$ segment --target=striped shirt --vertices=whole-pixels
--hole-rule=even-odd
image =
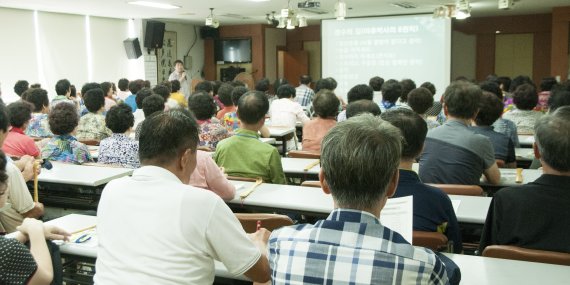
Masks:
[[[432,284],[448,284],[448,279],[444,264],[431,250],[413,246],[406,242],[401,235],[381,225],[379,220],[370,213],[347,209],[336,209],[324,220],[318,221],[315,225],[305,224],[282,228],[273,232],[269,240],[269,257],[273,284]]]
[[[296,93],[295,100],[302,106],[308,106],[312,104],[313,99],[315,95],[314,91],[306,85],[302,84],[296,88]]]

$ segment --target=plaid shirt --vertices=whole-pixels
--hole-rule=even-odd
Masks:
[[[273,284],[431,284],[449,284],[444,264],[431,250],[412,246],[405,241],[401,235],[381,225],[378,219],[366,212],[346,209],[335,209],[326,220],[319,221],[314,225],[309,224],[286,227],[274,231],[269,240],[269,257]]]
[[[312,104],[313,99],[315,95],[314,91],[306,85],[302,84],[296,88],[296,95],[295,100],[302,106],[308,106]]]

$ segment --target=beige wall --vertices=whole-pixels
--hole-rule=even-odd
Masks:
[[[470,35],[456,31],[452,31],[451,54],[451,80],[460,76],[464,76],[470,79],[474,79],[476,76],[476,35]]]
[[[308,51],[309,61],[309,74],[315,83],[321,76],[321,41],[303,41],[303,50]]]
[[[533,72],[533,56],[534,34],[496,34],[495,57],[495,74],[499,74],[505,76],[515,77],[521,75],[532,76]]]
[[[277,46],[286,46],[286,29],[269,28],[265,28],[265,77],[269,79],[272,83],[277,77]]]

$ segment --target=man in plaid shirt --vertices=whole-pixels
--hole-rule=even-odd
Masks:
[[[299,80],[300,80],[300,84],[296,89],[295,100],[302,106],[310,106],[316,93],[309,87],[309,83],[310,85],[312,78],[308,75],[302,75]]]
[[[282,228],[273,232],[269,240],[270,262],[273,284],[449,284],[445,266],[431,250],[410,245],[401,235],[383,226],[378,219],[388,197],[392,196],[395,192],[399,177],[398,169],[401,150],[401,132],[389,123],[371,115],[365,114],[340,123],[329,131],[322,141],[320,181],[324,192],[332,194],[336,209],[324,220],[319,221],[314,225],[306,224]]]

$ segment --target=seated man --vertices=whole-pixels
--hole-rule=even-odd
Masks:
[[[570,202],[570,106],[560,108],[553,113],[540,118],[534,128],[536,141],[534,148],[535,156],[541,161],[543,168],[543,175],[533,182],[523,185],[504,188],[496,193],[490,206],[481,241],[479,253],[483,252],[484,248],[489,245],[510,245],[533,249],[570,253],[570,245],[566,234],[570,232],[570,210],[568,206]]]
[[[444,92],[443,110],[448,120],[441,126],[428,131],[424,149],[419,162],[419,173],[421,180],[426,183],[478,185],[483,173],[490,184],[498,184],[500,180],[500,172],[495,160],[493,146],[487,137],[473,133],[469,127],[477,113],[482,92],[479,87],[466,81],[455,81]]]
[[[503,161],[506,168],[516,168],[516,160],[514,144],[510,138],[504,134],[494,131],[493,123],[500,117],[503,111],[503,103],[497,96],[489,92],[483,92],[478,113],[475,120],[476,126],[472,127],[472,130],[476,133],[488,137],[492,144],[494,149],[495,159]]]
[[[321,154],[321,170],[319,178],[324,192],[332,194],[336,209],[324,220],[318,221],[315,225],[305,224],[281,228],[273,232],[269,241],[269,250],[273,284],[295,284],[299,283],[328,284],[448,284],[448,278],[444,264],[431,250],[410,245],[401,235],[383,226],[380,222],[379,217],[388,197],[392,196],[396,190],[401,149],[401,135],[398,129],[377,117],[365,114],[340,123],[329,131],[323,140]]]
[[[347,95],[348,104],[360,100],[367,100],[372,101],[373,99],[374,93],[373,95],[373,90],[370,86],[363,84],[360,84],[356,85],[350,89]],[[341,122],[347,119],[346,109],[342,111],[342,112],[338,114],[337,119],[338,122]]]
[[[285,184],[286,181],[281,162],[281,158],[276,148],[259,140],[258,132],[263,126],[265,122],[265,115],[269,108],[268,100],[264,93],[257,91],[250,91],[242,96],[238,103],[237,115],[241,123],[240,128],[236,130],[234,136],[224,140],[219,143],[214,154],[214,159],[219,166],[224,167],[227,174],[233,176],[247,177],[254,178],[261,177],[264,182],[278,184]]]
[[[374,115],[374,116],[378,116],[382,113],[378,105],[371,100],[357,100],[359,101],[354,101],[348,104],[346,108],[346,118],[349,119],[349,118],[357,116],[364,113],[368,113]]]
[[[237,219],[220,197],[213,193],[186,185],[196,166],[196,156],[198,144],[198,124],[188,111],[176,110],[156,114],[145,119],[141,132],[139,154],[142,167],[134,171],[131,177],[125,177],[113,180],[106,185],[99,203],[97,217],[98,255],[94,280],[96,284],[122,284],[126,281],[135,284],[212,284],[214,280],[214,260],[220,260],[232,275],[244,275],[256,282],[266,282],[269,278],[266,242],[269,232],[263,228],[248,237]]]
[[[399,169],[400,178],[398,183],[397,190],[393,197],[413,196],[414,230],[443,233],[447,236],[448,240],[453,242],[453,252],[458,253],[462,253],[462,242],[457,219],[450,199],[447,194],[437,188],[424,184],[419,178],[418,174],[412,170],[412,166],[422,151],[426,135],[428,130],[425,120],[419,115],[408,109],[402,108],[384,113],[380,117],[389,122],[396,127],[400,129],[405,142],[403,145]]]
[[[33,176],[33,160],[27,160],[22,172],[9,158],[6,167],[6,174],[8,175],[7,184],[7,203],[8,207],[4,208],[0,213],[0,231],[10,233],[16,231],[16,228],[21,225],[25,218],[40,218],[44,213],[44,207],[42,203],[38,202],[34,202],[26,184],[24,176],[28,177]],[[0,147],[2,146],[8,133],[9,119],[4,103],[0,99]]]

